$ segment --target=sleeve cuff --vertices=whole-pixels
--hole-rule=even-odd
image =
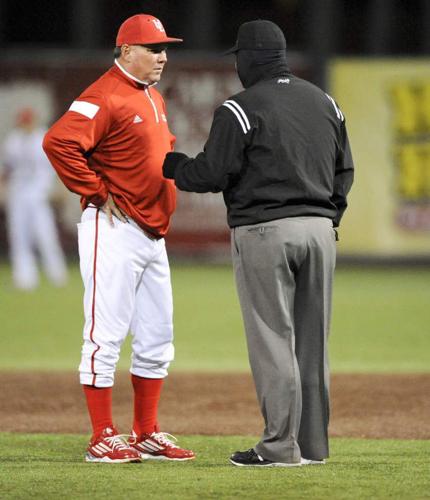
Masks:
[[[103,185],[99,192],[91,196],[87,197],[88,202],[91,203],[96,206],[99,207],[103,206],[107,200],[108,196],[108,192],[107,188]]]

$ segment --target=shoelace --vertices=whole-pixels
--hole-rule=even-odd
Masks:
[[[105,437],[104,440],[111,446],[112,450],[117,450],[115,449],[121,450],[128,449],[129,447],[127,440],[130,436],[125,434],[119,435],[120,434],[109,437]]]
[[[153,433],[150,438],[154,438],[159,443],[169,447],[178,448],[178,446],[172,442],[172,440],[176,442],[177,438],[174,436],[168,433],[162,432],[158,432],[160,433]]]

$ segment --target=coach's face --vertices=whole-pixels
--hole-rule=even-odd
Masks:
[[[162,72],[167,61],[166,45],[153,45],[151,46],[135,45],[128,46],[128,50],[123,52],[123,56],[126,62],[125,69],[138,79],[146,82],[150,84],[157,82],[160,80]]]

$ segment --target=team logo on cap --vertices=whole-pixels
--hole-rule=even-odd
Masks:
[[[163,26],[160,20],[156,19],[152,19],[152,21],[157,29],[161,32],[165,33],[164,27]]]

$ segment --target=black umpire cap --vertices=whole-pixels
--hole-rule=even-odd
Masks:
[[[257,20],[248,22],[242,24],[239,28],[236,42],[234,46],[227,50],[224,54],[229,54],[234,53],[242,49],[253,50],[279,50],[286,49],[286,42],[285,37],[281,29],[273,22],[266,20]]]

